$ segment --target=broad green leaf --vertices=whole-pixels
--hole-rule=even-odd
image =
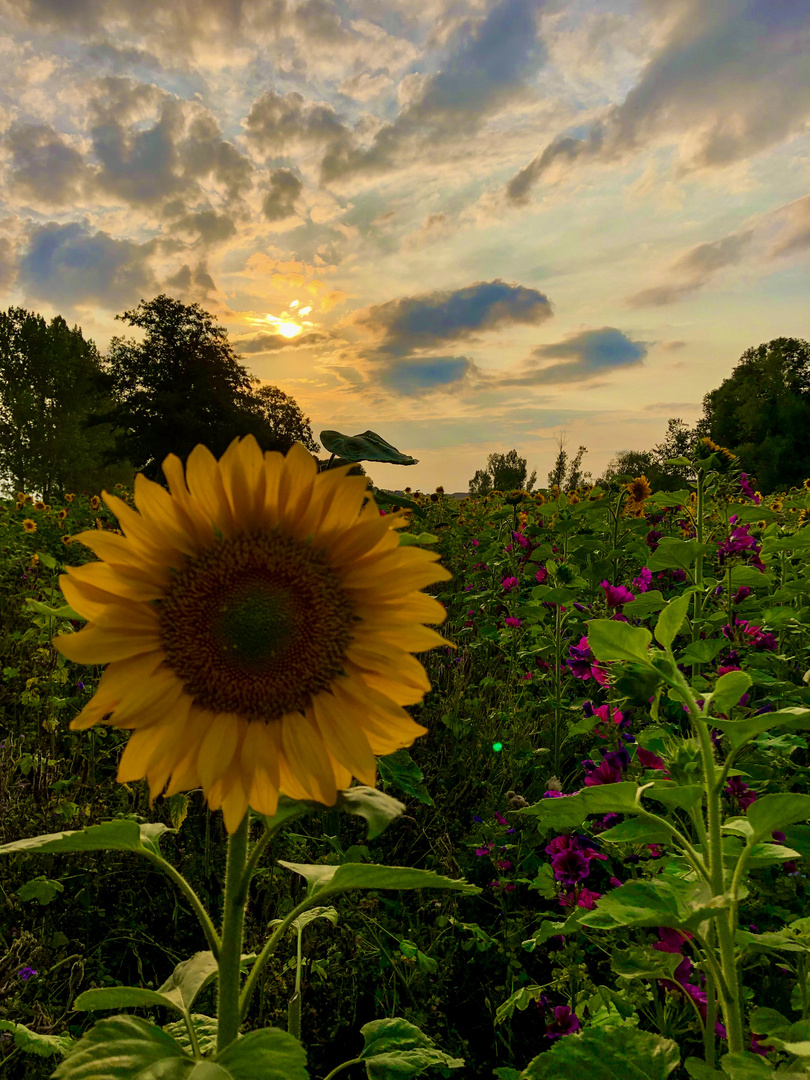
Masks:
[[[647,649],[653,637],[647,629],[633,627],[628,623],[612,620],[592,620],[587,623],[588,631],[587,636],[588,644],[596,659],[602,661],[629,660],[649,664]]]
[[[441,888],[476,896],[482,891],[480,887],[471,884],[462,879],[450,879],[431,871],[401,867],[370,864],[348,863],[337,866],[300,864],[279,860],[279,864],[305,878],[308,883],[308,896],[331,895],[356,889],[383,889],[406,890],[428,888]]]
[[[561,829],[579,826],[590,814],[602,814],[610,812],[623,813],[635,813],[639,811],[636,803],[637,783],[630,781],[624,781],[619,783],[587,787],[572,795],[555,798],[548,798],[515,812],[521,816],[537,817],[541,825],[550,825]]]
[[[42,1057],[65,1056],[75,1044],[75,1040],[68,1034],[54,1035],[42,1034],[31,1030],[24,1025],[7,1020],[0,1020],[0,1030],[10,1032],[13,1036],[15,1045],[24,1052],[31,1053]]]
[[[58,895],[64,891],[64,887],[61,882],[49,879],[43,875],[30,880],[20,887],[17,894],[22,901],[37,900],[40,905],[44,906],[52,902]]]
[[[622,612],[630,618],[644,618],[666,607],[667,602],[659,590],[651,590],[640,595],[635,600],[623,605]]]
[[[348,461],[377,461],[405,465],[416,465],[418,460],[402,453],[376,433],[370,430],[355,436],[345,435],[335,430],[325,430],[320,432],[320,441],[328,452]]]
[[[390,823],[403,813],[405,809],[404,804],[376,788],[360,785],[339,792],[336,808],[351,815],[363,817],[367,823],[369,840],[374,839],[380,835]]]
[[[739,670],[728,672],[719,678],[711,695],[711,706],[717,713],[726,713],[732,708],[737,705],[744,693],[750,688],[752,681],[750,676],[744,671]]]
[[[679,1064],[680,1057],[677,1045],[673,1040],[633,1027],[612,1027],[583,1030],[580,1034],[558,1039],[550,1050],[535,1057],[521,1074],[521,1080],[599,1080],[665,1080]]]
[[[37,851],[48,852],[72,852],[98,850],[127,850],[140,853],[147,851],[158,853],[158,839],[170,829],[161,823],[140,824],[130,819],[117,819],[79,830],[43,835],[11,842],[0,846],[0,854],[12,854]]]
[[[720,1062],[723,1074],[729,1080],[805,1080],[798,1073],[775,1073],[771,1064],[758,1055],[747,1051],[743,1052],[726,1054],[722,1057]]]
[[[771,584],[773,580],[772,575],[761,571],[752,566],[742,564],[729,568],[721,581],[726,591],[734,591],[741,586],[757,587],[762,588]]]
[[[810,530],[803,528],[795,533],[781,538],[770,537],[763,539],[762,548],[763,553],[767,553],[790,550],[795,551],[806,550],[810,545]]]
[[[168,980],[157,991],[170,999],[177,1008],[189,1011],[196,997],[218,974],[218,965],[211,951],[201,951],[176,966]]]
[[[216,1051],[218,1026],[216,1018],[193,1012],[190,1016],[200,1050],[203,1055],[214,1055]],[[185,1020],[181,1019],[163,1026],[163,1030],[174,1038],[188,1054],[192,1054],[192,1047]]]
[[[639,817],[632,817],[599,834],[599,839],[605,841],[613,843],[661,843],[670,840],[670,834],[664,826]]]
[[[170,796],[167,800],[172,827],[176,830],[180,829],[188,814],[190,803],[190,799],[188,793],[179,793]]]
[[[690,589],[668,603],[658,618],[655,629],[655,639],[665,648],[670,647],[681,628],[686,618],[688,609],[694,589]]]
[[[664,537],[660,541],[656,550],[650,554],[647,560],[647,568],[657,571],[676,568],[691,571],[697,557],[701,553],[707,553],[714,549],[709,545],[699,543],[696,539],[684,540],[671,537]]]
[[[413,760],[407,749],[401,748],[389,754],[379,757],[377,761],[381,779],[386,784],[391,784],[406,794],[416,798],[425,805],[432,806],[433,800],[423,782],[424,774],[417,764]]]
[[[650,786],[645,788],[644,798],[650,798],[669,807],[675,807],[688,810],[698,805],[702,802],[705,792],[703,785],[699,784],[679,784],[673,781],[657,780]]]
[[[675,970],[684,958],[679,954],[662,952],[654,949],[650,946],[632,946],[627,949],[614,949],[611,954],[611,967],[616,974],[625,978],[664,979],[672,979]]]
[[[179,1044],[159,1027],[135,1016],[122,1015],[100,1021],[91,1028],[58,1066],[54,1074],[54,1080],[138,1080],[151,1075],[162,1080],[187,1080],[194,1066],[194,1060],[185,1054]]]
[[[264,1028],[249,1032],[236,1040],[215,1058],[216,1063],[224,1072],[223,1080],[303,1080],[309,1080],[306,1065],[306,1051],[300,1042],[293,1035],[276,1028]],[[208,1080],[201,1075],[199,1080]],[[189,1080],[198,1080],[196,1076]]]
[[[810,709],[791,707],[772,712],[754,715],[739,721],[712,719],[711,723],[728,737],[732,747],[736,749],[748,740],[754,738],[763,732],[775,729],[795,731],[810,729]]]
[[[41,602],[30,599],[25,599],[29,608],[38,614],[42,614],[52,617],[61,619],[86,621],[86,618],[78,613],[68,604],[63,604],[58,607],[51,607]]]
[[[746,815],[747,821],[754,830],[753,839],[756,841],[768,838],[773,831],[781,830],[787,825],[810,820],[810,795],[794,793],[776,793],[762,796],[749,806]]]
[[[728,643],[724,638],[699,640],[686,645],[679,653],[677,657],[678,662],[689,664],[696,663],[700,664],[709,663],[719,654]]]
[[[315,907],[304,912],[300,915],[290,924],[290,928],[296,932],[301,931],[309,924],[319,919],[325,919],[333,925],[337,925],[338,919],[338,912],[334,907],[329,906],[325,907]]]
[[[656,492],[649,498],[648,502],[656,506],[673,506],[677,507],[685,504],[689,501],[690,493],[687,489],[673,492]],[[688,463],[687,459],[683,460]]]
[[[406,1080],[410,1077],[417,1077],[431,1067],[438,1067],[443,1069],[464,1067],[464,1059],[451,1057],[435,1047],[434,1042],[418,1028],[403,1018],[396,1017],[369,1022],[360,1029],[365,1042],[360,1057],[364,1062],[369,1080]]]
[[[691,1080],[727,1080],[727,1075],[714,1069],[703,1060],[695,1057],[691,1057],[685,1060],[684,1066]]]
[[[159,1006],[182,1011],[182,1006],[164,994],[147,988],[120,986],[89,989],[74,1000],[73,1009],[80,1011],[95,1011],[105,1009],[121,1009],[125,1008]]]
[[[630,881],[602,896],[594,910],[587,912],[579,918],[582,925],[605,929],[623,926],[668,926],[674,928],[690,928],[702,921],[718,908],[728,906],[729,900],[724,897],[713,899],[707,885],[703,881],[688,882],[682,879],[668,879],[659,877],[654,879]]]
[[[438,537],[428,532],[423,532],[417,535],[405,532],[398,532],[399,546],[427,545],[438,542]]]
[[[791,848],[772,842],[754,844],[747,859],[747,867],[756,869],[776,864],[780,862],[802,858],[799,852]]]

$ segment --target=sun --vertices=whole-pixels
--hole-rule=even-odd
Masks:
[[[286,338],[293,338],[302,332],[302,328],[298,325],[292,322],[280,322],[276,324],[276,331]]]

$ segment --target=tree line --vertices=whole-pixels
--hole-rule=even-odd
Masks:
[[[186,305],[164,294],[114,317],[145,332],[143,340],[114,336],[104,357],[77,325],[71,329],[60,315],[47,322],[39,315],[15,306],[0,314],[0,488],[39,493],[44,501],[63,497],[66,491],[96,491],[119,482],[131,486],[136,472],[162,483],[161,463],[170,452],[184,460],[198,443],[203,443],[219,458],[234,437],[253,434],[263,450],[286,451],[299,440],[315,455],[320,448],[296,401],[279,389],[252,378],[227,340],[227,331],[197,304]]]
[[[672,459],[689,456],[700,438],[707,437],[735,453],[742,470],[754,478],[757,488],[764,494],[799,486],[810,477],[810,345],[803,339],[781,337],[745,351],[728,378],[703,397],[703,415],[691,427],[680,418],[669,418],[664,439],[649,450],[623,450],[616,453],[596,483],[604,484],[619,475],[646,476],[654,490],[675,490],[683,487],[687,474],[681,466],[668,464]],[[532,489],[537,479],[536,469],[527,482],[527,462],[514,449],[505,454],[490,454],[485,469],[478,469],[469,483],[469,494],[480,495],[495,490]],[[548,476],[548,489],[555,485],[561,490],[572,491],[592,476],[581,471],[586,448],[582,445],[572,457],[566,452],[564,435],[558,438],[558,456]]]

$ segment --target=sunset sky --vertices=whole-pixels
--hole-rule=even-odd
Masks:
[[[583,466],[597,474],[618,449],[647,449],[663,438],[668,416],[697,420],[703,395],[727,377],[745,349],[778,337],[810,337],[810,4],[799,0],[128,0],[0,0],[0,307],[16,305],[77,324],[104,352],[113,334],[139,335],[113,316],[163,292],[215,314],[250,373],[296,397],[316,433],[327,427],[353,435],[370,428],[420,461],[415,467],[367,466],[378,486],[462,491],[490,453],[517,449],[544,486],[559,434],[589,450]]]

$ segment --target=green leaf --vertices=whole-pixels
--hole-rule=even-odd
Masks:
[[[29,608],[38,614],[42,614],[47,616],[61,619],[86,621],[85,617],[81,615],[73,609],[71,605],[65,604],[55,607],[49,606],[44,603],[27,598],[26,602]]]
[[[513,1016],[515,1010],[524,1011],[532,1004],[537,1002],[543,994],[545,988],[541,985],[525,985],[516,991],[505,1001],[497,1007],[494,1020],[496,1025]]]
[[[634,843],[641,844],[666,842],[671,838],[670,834],[664,826],[651,822],[644,818],[633,817],[604,831],[599,834],[600,840],[616,843]]]
[[[287,1032],[274,1028],[264,1028],[249,1032],[231,1043],[214,1061],[224,1071],[223,1080],[285,1080],[309,1080],[306,1065],[306,1052],[299,1040]],[[218,1080],[213,1073],[210,1080]],[[195,1075],[188,1080],[198,1080]],[[208,1080],[201,1075],[199,1080]]]
[[[670,647],[685,621],[692,593],[695,589],[690,589],[669,602],[658,618],[655,629],[655,639],[665,648]]]
[[[391,784],[406,794],[416,798],[425,805],[432,806],[433,800],[423,782],[424,773],[413,760],[407,749],[401,748],[389,754],[379,757],[377,761],[381,779],[386,784]]]
[[[684,1066],[689,1076],[693,1080],[727,1080],[726,1074],[720,1072],[709,1066],[704,1060],[692,1057],[685,1060]]]
[[[724,1076],[731,1080],[778,1080],[805,1080],[799,1073],[775,1073],[771,1064],[758,1055],[751,1052],[746,1051],[738,1053],[732,1053],[724,1055],[720,1062]]]
[[[78,996],[74,1002],[74,1009],[80,1011],[95,1011],[105,1009],[120,1009],[125,1008],[159,1006],[176,1009],[181,1012],[183,1007],[162,993],[146,988],[123,986],[114,986],[87,990]]]
[[[664,537],[660,541],[656,551],[652,552],[647,560],[647,567],[651,570],[682,569],[687,572],[691,571],[698,555],[707,553],[713,549],[709,544],[700,544],[696,539],[684,540],[671,537]]]
[[[726,591],[733,591],[742,586],[746,586],[763,588],[771,584],[773,580],[773,576],[752,566],[742,564],[728,569],[722,579],[722,583]]]
[[[682,879],[669,879],[659,877],[654,879],[630,881],[602,896],[594,910],[586,912],[579,920],[583,926],[591,926],[601,929],[612,929],[622,926],[664,926],[688,929],[698,924],[720,907],[728,906],[729,900],[724,897],[713,899],[707,885],[702,881],[688,882]]]
[[[54,1071],[54,1080],[140,1080],[150,1075],[161,1080],[187,1080],[195,1063],[171,1036],[155,1025],[134,1016],[122,1015],[104,1020],[94,1025],[75,1046]]]
[[[726,713],[732,708],[737,705],[741,698],[750,687],[752,682],[751,678],[745,671],[738,670],[728,672],[719,678],[711,695],[711,704],[713,709],[720,713]]]
[[[404,465],[416,465],[418,460],[402,453],[376,433],[369,430],[355,436],[347,436],[335,430],[325,430],[320,432],[320,441],[328,452],[349,461],[357,462],[368,460]]]
[[[611,965],[615,974],[629,979],[635,978],[654,979],[672,979],[675,970],[684,958],[679,954],[662,952],[654,949],[650,946],[634,946],[627,949],[614,949],[611,954]]]
[[[168,980],[157,991],[166,996],[178,1008],[189,1011],[196,997],[218,975],[218,965],[211,951],[201,951],[176,966]]]
[[[810,729],[810,710],[797,707],[790,707],[778,711],[756,715],[738,721],[714,719],[710,722],[728,737],[732,747],[736,749],[748,740],[754,738],[763,732],[775,729],[780,729],[794,731]]]
[[[370,864],[349,863],[338,866],[300,864],[279,860],[279,864],[305,878],[308,883],[308,896],[331,895],[356,889],[385,889],[406,890],[428,888],[443,888],[469,895],[477,895],[482,891],[480,887],[471,884],[462,879],[449,879],[433,872],[420,869]]]
[[[547,824],[561,829],[579,826],[590,814],[602,814],[610,812],[623,813],[637,813],[636,796],[638,785],[630,780],[617,783],[587,787],[572,795],[555,798],[548,798],[515,812],[521,816],[537,817],[543,825]]]
[[[646,1031],[628,1027],[609,1027],[583,1031],[579,1034],[558,1039],[550,1050],[535,1057],[521,1074],[521,1080],[587,1080],[665,1080],[679,1064],[679,1050],[674,1041]]]
[[[218,1028],[217,1019],[202,1014],[192,1013],[190,1017],[200,1051],[204,1056],[209,1055],[213,1056],[216,1051]],[[163,1026],[163,1030],[174,1038],[188,1054],[192,1054],[193,1050],[185,1020],[181,1019]]]
[[[645,788],[644,797],[648,797],[669,807],[674,807],[689,810],[702,802],[705,792],[702,784],[679,784],[673,781],[656,780],[652,786]]]
[[[399,546],[427,545],[438,542],[438,537],[430,533],[424,532],[417,535],[405,532],[398,532]]]
[[[629,660],[649,664],[647,649],[653,637],[647,629],[633,627],[627,623],[611,620],[592,620],[587,623],[588,631],[587,636],[588,644],[596,659],[602,661]]]
[[[33,1031],[21,1024],[6,1020],[0,1020],[0,1030],[10,1032],[13,1036],[15,1045],[22,1050],[42,1057],[65,1056],[75,1044],[75,1040],[68,1034],[54,1035],[47,1035]]]
[[[44,876],[40,876],[26,882],[16,893],[22,901],[37,900],[40,905],[44,906],[52,902],[58,895],[64,891],[64,886],[58,881],[52,880]]]
[[[696,663],[701,664],[710,663],[723,649],[727,644],[726,639],[710,639],[698,640],[687,645],[679,653],[677,659],[679,663],[690,664]]]
[[[190,800],[188,793],[179,793],[169,797],[167,801],[168,802],[170,818],[174,829],[179,830],[188,815]]]
[[[161,835],[172,830],[161,823],[140,824],[130,819],[118,819],[75,831],[43,835],[11,842],[0,846],[0,854],[10,854],[39,851],[44,852],[73,852],[97,850],[127,850],[139,853],[152,852],[158,853],[157,842]]]
[[[290,929],[296,932],[301,931],[309,924],[319,919],[325,919],[333,925],[337,925],[338,919],[338,912],[334,907],[329,906],[325,907],[315,907],[304,912],[295,919],[290,925]],[[276,922],[280,922],[283,920],[273,920],[271,925]]]
[[[624,605],[622,609],[624,614],[632,618],[645,618],[652,614],[666,608],[667,602],[659,590],[650,590],[639,596],[634,600]]]
[[[451,1057],[435,1047],[433,1041],[418,1028],[403,1018],[397,1017],[373,1021],[364,1025],[361,1029],[365,1044],[360,1056],[364,1063],[369,1080],[403,1080],[421,1075],[427,1069],[434,1066],[445,1069],[463,1067],[465,1060]]]
[[[810,820],[810,795],[794,793],[776,793],[762,796],[748,807],[746,818],[753,831],[753,840],[758,841],[770,836],[773,831],[781,830],[787,825]]]
[[[404,804],[376,788],[362,785],[358,785],[339,792],[336,808],[348,814],[363,817],[367,823],[369,840],[377,838],[389,824],[403,813],[405,809]]]

